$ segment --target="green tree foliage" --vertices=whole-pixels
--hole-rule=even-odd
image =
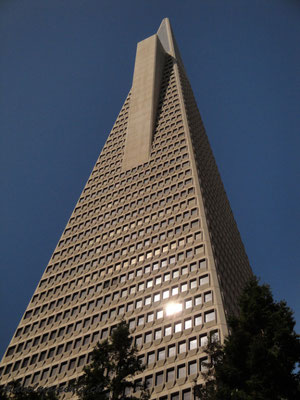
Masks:
[[[207,365],[208,370],[204,377],[206,383],[202,388],[195,386],[195,395],[202,400],[294,400],[300,398],[300,378],[299,374],[300,350],[299,336],[294,330],[295,323],[291,309],[283,301],[275,302],[268,285],[259,285],[257,278],[253,278],[247,285],[240,299],[240,317],[230,317],[229,322],[230,334],[225,340],[224,347],[212,341],[208,345],[207,350],[210,360]]]
[[[132,337],[130,337],[128,325],[123,320],[114,330],[110,339],[97,344],[92,353],[92,360],[90,364],[84,368],[84,374],[80,378],[77,384],[77,394],[81,400],[120,400],[133,400],[138,398],[131,394],[134,388],[133,377],[136,373],[144,371],[144,369],[137,357],[137,350],[132,344]],[[143,385],[136,389],[140,389],[142,399],[146,400],[150,397],[147,390]]]

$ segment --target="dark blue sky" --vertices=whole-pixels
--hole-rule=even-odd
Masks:
[[[276,299],[285,299],[295,312],[296,319],[300,322],[299,293],[299,220],[300,74],[300,4],[298,0],[117,0],[6,0],[0,4],[0,72],[1,192],[1,323],[0,354],[5,349],[41,276],[130,88],[137,42],[155,33],[163,17],[169,16],[172,25],[241,234],[254,271],[263,281],[270,284]]]

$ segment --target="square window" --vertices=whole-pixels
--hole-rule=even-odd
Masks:
[[[166,355],[165,349],[163,348],[161,349],[159,349],[157,353],[157,359],[160,360],[164,360]]]
[[[151,296],[147,296],[145,299],[144,304],[146,305],[150,305],[152,301]]]
[[[175,333],[183,331],[182,330],[182,323],[180,322],[176,323],[175,322],[174,331]]]
[[[163,374],[163,372],[158,372],[156,375],[155,380],[155,384],[156,386],[161,385],[164,383]]]
[[[177,378],[180,379],[185,377],[186,375],[186,369],[184,364],[177,367]]]
[[[185,329],[189,329],[192,328],[192,319],[185,320],[185,324],[184,322],[185,326]]]
[[[172,278],[174,279],[179,277],[179,270],[174,270],[172,274]]]
[[[142,345],[142,336],[140,335],[138,336],[136,336],[135,341],[135,346],[139,347],[140,346]]]
[[[170,324],[168,327],[167,325],[164,329],[164,335],[167,336],[171,335],[172,333],[172,328]]]
[[[152,332],[147,332],[145,335],[145,343],[150,343],[152,340]]]
[[[212,292],[208,292],[204,294],[204,302],[207,302],[212,301]]]
[[[164,273],[164,282],[166,282],[170,280],[170,273],[166,273],[165,275]]]
[[[192,350],[197,348],[197,340],[196,338],[192,338],[190,339],[189,340],[189,350]]]
[[[188,286],[186,282],[182,284],[181,285],[181,292],[184,292],[188,290]]]
[[[194,322],[195,326],[198,326],[202,324],[202,316],[200,313],[198,316],[197,314],[194,318]]]
[[[168,369],[167,372],[167,380],[166,378],[167,382],[169,382],[175,380],[175,372],[174,368],[170,368],[172,369]],[[178,395],[178,400],[179,400],[179,396]]]
[[[172,290],[172,296],[177,295],[179,293],[179,289],[177,285],[176,287],[173,287]]]
[[[156,293],[155,295],[154,293],[154,302],[156,302],[160,301],[160,293]]]
[[[147,323],[150,322],[154,321],[154,313],[149,313],[147,316]]]
[[[190,289],[198,288],[197,287],[197,280],[195,279],[193,280],[191,280],[190,283]]]
[[[156,318],[158,319],[163,318],[163,310],[158,310],[156,314]]]
[[[207,284],[209,284],[209,278],[207,274],[206,276],[204,276],[199,279],[200,285],[201,286]]]
[[[194,299],[194,302],[195,306],[203,304],[202,303],[202,298],[200,294],[198,297],[197,295]]]
[[[189,363],[188,366],[188,373],[189,375],[193,375],[197,374],[197,361],[193,361]]]
[[[189,299],[185,300],[185,309],[188,309],[192,307],[192,299]]]
[[[147,359],[147,363],[148,365],[154,363],[155,361],[155,354],[154,352],[150,352],[149,354],[148,352]]]
[[[205,323],[215,320],[215,312],[214,310],[212,311],[206,312],[204,318]]]
[[[184,341],[182,342],[180,342],[178,346],[178,352],[181,353],[185,353],[186,351],[186,342]]]
[[[154,339],[157,340],[162,338],[162,331],[159,327],[159,329],[156,329],[154,333]]]
[[[208,343],[208,339],[206,333],[205,335],[201,335],[200,338],[200,345],[201,347],[205,347]]]

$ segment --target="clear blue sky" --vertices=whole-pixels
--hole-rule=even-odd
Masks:
[[[137,42],[155,33],[163,17],[169,17],[172,25],[241,234],[254,272],[272,287],[276,299],[285,299],[295,312],[296,319],[300,322],[299,293],[299,220],[300,76],[300,2],[296,0],[105,0],[2,0],[0,7],[0,73],[1,193],[1,323],[0,354],[4,351],[40,278],[130,88]]]

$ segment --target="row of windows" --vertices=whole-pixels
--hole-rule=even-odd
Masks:
[[[95,314],[88,317],[83,320],[80,320],[31,339],[10,347],[6,354],[7,357],[25,351],[41,344],[45,344],[49,341],[58,340],[75,334],[83,329],[87,330],[101,322],[106,324],[110,318],[116,317],[116,309],[110,309],[110,310]],[[136,336],[135,339],[135,345],[139,347],[144,343],[148,343],[162,338],[197,326],[201,326],[205,323],[215,321],[216,317],[215,310],[208,310],[193,316],[163,326]],[[144,327],[145,325],[168,317],[168,309],[159,309],[138,316],[129,320],[129,327],[132,331],[137,327]],[[74,348],[88,344],[92,341],[96,340],[96,332],[75,340]],[[197,306],[202,304],[202,296],[198,295],[193,298],[186,299],[184,302],[185,309],[190,309],[193,305]],[[203,294],[204,301],[212,301],[212,292],[210,291]],[[108,337],[109,329],[106,328],[101,331],[100,339],[104,339]],[[125,311],[125,305],[117,311],[121,317]],[[62,312],[55,317],[56,322],[63,318]],[[48,318],[48,326],[54,322],[54,317]],[[181,307],[183,310],[183,303],[178,303]],[[133,303],[128,303],[127,308],[131,304],[133,308]],[[73,310],[78,312],[78,308]],[[24,334],[27,333],[24,328]]]
[[[140,282],[118,291],[113,292],[111,298],[113,302],[120,297],[125,299],[127,296],[143,290],[146,286],[151,287],[151,285],[160,285],[160,283],[168,282],[175,279],[185,275],[189,273],[195,273],[199,269],[206,269],[206,259],[201,260],[196,262],[192,262],[189,266],[183,266],[180,270],[177,268],[172,271],[168,271],[162,275],[155,276],[151,283],[148,279],[148,283],[144,282]],[[129,272],[127,275],[122,275],[122,281],[130,281],[133,279],[143,276],[143,271],[145,274],[149,273],[148,268],[151,266],[146,266],[144,269],[140,268],[134,271]],[[88,304],[88,309],[91,310],[97,306],[98,308],[103,302],[103,298],[101,297],[96,300],[92,300],[87,303],[82,303],[79,309],[79,312],[85,311]],[[40,315],[40,313],[44,311],[44,307],[37,307],[33,310],[29,310],[33,312],[32,314],[28,314],[27,318]],[[26,325],[24,328],[23,334],[28,333],[31,325]],[[23,328],[19,328],[17,331],[16,336],[19,336],[21,333]],[[78,307],[73,308],[72,315],[75,315],[75,309],[78,313]],[[65,311],[65,318],[69,315],[70,309]],[[105,274],[106,269],[102,269],[103,275]],[[49,321],[55,317],[51,316],[48,320]],[[155,268],[155,264],[153,264],[152,268]],[[57,317],[62,314],[60,312]],[[98,271],[95,273],[98,274]]]
[[[164,198],[157,202],[151,203],[150,208],[154,203],[158,203],[158,206],[161,207],[167,206],[165,212],[165,213],[169,213],[171,208],[171,212],[176,212],[186,207],[190,208],[197,203],[194,197],[189,198],[185,199],[181,199],[180,203],[177,202],[171,206],[171,203],[176,200],[180,200],[178,196],[169,196]],[[72,239],[72,241],[79,240],[84,238],[84,236],[90,235],[97,232],[96,226],[93,230],[89,229],[72,236],[65,239],[64,243],[69,243]],[[116,231],[116,234],[120,234],[123,230],[124,232],[130,228],[127,224],[123,228],[119,227]],[[103,240],[107,239],[111,233],[105,233],[101,236]],[[69,228],[65,230],[65,233],[69,235],[73,229]],[[145,205],[149,199],[150,195],[146,198],[141,200],[145,200]]]
[[[94,295],[102,290],[102,281],[101,283],[94,285],[60,298],[44,304],[40,307],[34,308],[25,312],[24,318],[25,320],[35,315],[39,315],[39,316],[47,310],[57,309],[62,306],[74,301],[83,300],[88,296]],[[142,304],[146,305],[163,300],[175,295],[179,294],[179,292],[185,292],[189,289],[195,289],[204,285],[209,284],[209,274],[198,277],[177,285],[172,286],[172,287],[147,296],[143,298],[136,300],[136,305]],[[109,305],[111,301],[116,300],[119,298],[124,298],[129,294],[135,294],[137,289],[137,291],[152,287],[155,282],[154,278],[142,283],[142,286],[137,285],[136,289],[126,288],[116,292],[116,295],[109,293],[103,297],[103,304]],[[167,275],[164,279],[168,279],[171,275]],[[161,282],[160,276],[156,282]],[[156,284],[160,286],[160,283]]]
[[[108,333],[93,332],[93,335],[87,335],[81,338],[51,348],[24,358],[1,368],[0,375],[10,373],[47,360],[51,363],[55,362],[57,356],[63,354],[74,353],[75,349],[95,343],[99,341],[99,337],[106,338]],[[207,333],[195,336],[161,347],[154,351],[150,351],[146,354],[142,354],[138,357],[141,363],[149,366],[153,365],[157,361],[161,362],[170,358],[176,357],[178,355],[201,348],[205,348],[208,342],[208,338]],[[90,357],[90,353],[56,365],[52,373],[49,368],[45,369],[50,372],[49,377],[56,375],[83,365],[83,360],[88,363]],[[182,364],[168,369],[164,371],[165,375],[164,381],[167,382],[175,378],[175,370],[181,370],[179,375],[177,374],[177,378],[184,378],[182,367],[188,366],[188,374],[192,375],[197,373],[197,361],[193,360],[186,364]],[[219,336],[218,331],[213,331],[209,334],[212,340],[219,340]],[[200,369],[203,373],[202,365],[203,359],[200,359]],[[41,378],[42,380],[46,378],[46,374],[42,373]],[[150,387],[152,386],[149,381]]]
[[[16,333],[16,337],[23,336],[23,337],[30,332],[32,334],[37,329],[43,329],[45,326],[50,327],[52,323],[66,320],[71,317],[74,318],[79,314],[81,314],[87,311],[91,314],[99,309],[105,300],[105,297],[100,297],[98,298],[66,310],[63,312],[59,312],[56,314],[35,322],[18,329]],[[185,299],[183,303],[184,308],[187,309],[212,301],[212,291],[208,291],[203,294],[199,294],[192,298]],[[116,314],[116,307],[112,310],[108,311],[103,311],[100,315],[99,310],[92,318],[91,323],[93,324],[106,321],[109,318],[113,318]],[[118,308],[118,314],[121,315],[125,312],[131,312],[134,308],[138,309],[143,306],[142,298],[141,300],[136,301],[135,306],[133,301],[128,303],[124,308]],[[132,329],[137,325],[138,327],[143,319],[147,324],[154,316],[153,312],[146,315],[139,316],[137,322],[135,318],[130,321],[130,328]],[[163,309],[157,311],[155,319],[161,319],[163,315]],[[163,296],[169,296],[170,292],[164,291]],[[85,326],[89,326],[88,317],[85,321]],[[70,324],[69,333],[74,325]],[[116,292],[112,294],[112,299],[113,299]],[[35,342],[37,345],[38,341]],[[21,351],[20,347],[19,351]]]
[[[199,224],[199,222],[194,222],[191,224],[184,224],[181,226],[177,226],[162,233],[158,234],[154,233],[154,235],[151,239],[152,243],[154,243],[168,239],[169,240],[175,236],[187,234],[190,230],[194,230]],[[59,270],[64,270],[64,272],[67,272],[67,267],[71,268],[72,264],[73,258],[68,258],[68,259],[49,265],[46,270],[46,274],[53,273]],[[143,238],[144,235],[148,235],[153,234],[151,231],[151,227],[147,227],[134,232],[130,233],[130,240],[135,240],[138,238]],[[77,273],[81,273],[81,270],[89,269],[89,268],[98,266],[99,263],[98,259],[95,259],[77,267]],[[121,263],[116,263],[114,267],[110,265],[108,269],[107,273],[110,273],[114,271],[119,271],[120,267],[125,268],[130,265],[130,260],[125,260]],[[109,234],[110,238],[114,238],[114,236],[117,231],[111,231]],[[72,273],[75,273],[76,267],[72,267]],[[201,240],[198,236],[195,240]],[[59,277],[61,276],[61,273],[58,273]],[[196,231],[195,235],[198,233]]]
[[[119,283],[124,283],[130,281],[136,277],[140,277],[167,267],[172,268],[176,265],[195,257],[200,256],[204,253],[203,244],[195,247],[168,257],[154,262],[151,264],[138,268],[127,273],[120,274],[124,269],[130,266],[135,266],[136,263],[143,261],[137,256],[127,259],[120,263],[102,269],[65,283],[33,296],[32,303],[44,300],[54,295],[59,296],[60,292],[66,293],[67,291],[72,292],[76,288],[84,284],[88,284],[93,281],[98,280],[98,277],[104,277],[113,273],[114,272],[118,274],[111,279],[100,283],[93,289],[92,287],[87,287],[88,295],[95,291],[97,292],[101,290],[101,285],[105,288],[113,286]],[[180,270],[182,275],[202,269],[206,267],[205,259],[203,259],[198,262],[196,261],[190,264],[189,268],[186,266],[182,266]],[[156,282],[165,282],[170,278],[170,273],[166,273],[163,279],[156,277]],[[172,277],[180,277],[179,269],[172,272]],[[77,268],[77,272],[83,273],[85,267],[81,265]],[[76,270],[75,266],[70,271],[71,276]],[[84,297],[84,292],[82,291],[80,297]],[[136,292],[133,288],[131,294]],[[67,274],[62,274],[62,276],[67,277]],[[94,262],[90,264],[93,266]]]
[[[175,157],[173,153],[169,152],[170,153],[160,155],[152,159],[152,162],[157,164],[157,169],[160,165],[160,169],[166,168],[170,168],[170,167],[175,165],[176,163],[178,167],[178,165],[185,162],[185,160],[188,160],[188,154],[186,153],[180,155]],[[84,195],[88,193],[92,192],[97,189],[95,188],[98,187],[94,184],[91,186],[87,185],[83,191]],[[102,200],[109,199],[112,197],[119,196],[119,191],[114,192],[100,199]],[[180,130],[184,127],[181,125],[176,127],[179,131]],[[112,175],[111,170],[109,171],[105,171],[106,174],[108,174]],[[109,165],[105,168],[102,169],[104,170],[109,169],[110,165]],[[101,195],[102,191],[101,189],[99,192],[98,190],[98,195]],[[111,179],[116,179],[116,174],[113,178],[111,175]],[[177,150],[175,155],[179,154],[179,150]],[[148,164],[150,163],[146,163],[144,164]],[[180,168],[179,166],[178,169]]]
[[[105,193],[109,191],[112,191],[116,188],[121,186],[126,187],[133,188],[137,186],[143,186],[162,178],[164,176],[168,176],[168,180],[162,180],[156,183],[159,186],[163,186],[167,184],[171,181],[175,181],[183,177],[179,175],[170,176],[173,171],[174,171],[174,167],[173,167],[163,171],[158,171],[157,173],[147,177],[142,172],[133,176],[129,176],[125,179],[119,180],[112,185],[111,180],[108,180],[106,176],[102,175],[96,175],[89,179],[88,184],[98,183],[97,187],[102,187],[102,192]],[[180,142],[179,140],[174,142],[170,145],[170,141],[172,138],[168,137],[169,148],[177,147],[185,144],[185,140],[182,135],[184,135],[183,133],[179,134],[173,135],[174,138],[181,138]],[[77,212],[81,210],[83,206],[77,206],[74,211]],[[134,186],[129,185],[132,182],[134,182]],[[163,151],[168,149],[167,147],[162,149]],[[182,152],[184,150],[181,148]]]
[[[152,186],[142,187],[130,195],[134,198],[135,194],[140,196],[139,197],[143,195],[143,193],[151,192],[151,197],[153,198],[157,196],[164,195],[174,192],[178,192],[178,190],[183,188],[183,187],[192,185],[193,181],[192,178],[187,178],[189,179],[181,180],[177,183],[171,185],[167,185],[163,190],[158,190],[159,185],[156,183],[152,184]],[[110,217],[110,213],[99,214],[100,210],[100,207],[98,207],[93,210],[84,212],[75,216],[70,218],[68,226],[90,217],[93,215],[98,215],[98,221],[101,221],[106,218]],[[138,214],[138,210],[123,215],[121,221],[120,219],[116,220],[116,223],[122,221],[121,222],[125,219],[136,217]],[[118,191],[123,194],[127,189],[120,190]],[[134,188],[138,188],[137,184],[134,184]],[[122,202],[122,196],[119,201]],[[107,205],[104,206],[107,207]]]
[[[162,228],[170,227],[171,225],[181,223],[181,222],[194,217],[198,215],[198,210],[199,209],[195,208],[190,211],[186,211],[182,213],[178,214],[174,217],[170,217],[156,224],[156,226],[152,226],[152,229],[155,230]],[[74,246],[71,246],[61,251],[55,252],[53,256],[53,260],[55,260],[59,257],[67,257],[67,255],[76,252],[80,252],[84,248],[88,248],[95,245],[95,243],[100,242],[100,235],[98,237],[85,241]],[[155,220],[164,216],[166,212],[162,211],[162,213],[158,213],[152,214],[143,218],[138,219],[131,223],[127,229],[133,229],[136,227],[144,225],[150,223]],[[113,242],[119,246],[129,241],[130,237],[127,233],[123,238],[119,238],[117,242]],[[103,252],[108,250],[108,243],[105,243],[101,246],[96,247],[96,252]],[[110,221],[110,225],[113,226],[117,223],[121,223],[126,219],[126,215],[120,218],[114,223],[114,221]],[[128,250],[128,252],[137,250],[133,244]],[[171,214],[173,208],[169,207],[168,214]],[[151,226],[149,226],[147,231],[151,231]],[[99,231],[101,228],[101,224],[98,227]],[[125,227],[125,230],[123,226],[123,231],[126,232]],[[147,245],[151,245],[149,241]],[[93,252],[93,248],[89,250]],[[140,244],[140,248],[143,246]]]
[[[53,288],[51,292],[43,292],[34,296],[32,300],[32,303],[47,296],[72,287],[81,285],[95,280],[99,277],[103,277],[118,274],[126,268],[135,263],[128,259],[121,262],[117,263],[88,274],[83,275],[84,271],[86,270],[90,271],[92,267],[98,265],[97,260],[68,269],[61,273],[56,274],[44,279],[40,282],[39,287],[50,286],[56,284],[57,286]],[[168,259],[166,258],[160,261],[153,261],[152,266],[148,265],[118,276],[114,276],[111,282],[105,281],[104,288],[119,282],[122,283],[135,278],[159,269],[159,267],[163,268],[168,265]],[[165,254],[169,251],[179,249],[186,243],[197,241],[202,238],[201,232],[198,232],[193,235],[189,235],[185,238],[182,238],[159,248],[159,254]],[[172,266],[176,261],[180,263],[185,258],[189,258],[194,255],[202,254],[204,250],[202,245],[193,247],[195,249],[189,249],[169,257],[169,265]],[[75,277],[76,275],[80,275],[79,279],[74,279],[62,285],[57,285],[58,282]],[[144,259],[149,259],[146,254],[148,253],[137,256],[137,261],[140,262]],[[181,268],[181,275],[188,273],[188,267],[186,266]],[[205,260],[202,260],[198,267],[203,269],[205,266]],[[178,274],[174,271],[172,274],[173,277],[180,275],[178,269]],[[191,270],[191,272],[198,269],[195,265]],[[157,255],[157,250],[153,249],[154,256]],[[139,242],[137,245],[137,249],[139,249]]]
[[[181,193],[176,193],[171,196],[166,197],[166,201],[171,203],[173,201],[184,200],[186,197],[194,195],[195,189],[191,187],[187,189],[180,192]],[[85,220],[86,221],[79,224],[74,225],[68,229],[66,233],[70,234],[71,232],[75,232],[88,228],[92,225],[96,224],[97,223],[97,219],[95,216],[94,218]],[[102,224],[98,226],[98,230],[107,229],[111,229],[111,224],[108,220],[105,224]],[[162,192],[164,191],[160,191],[153,194],[156,196],[161,197],[167,195]],[[128,230],[128,226],[127,224],[123,226],[124,231],[126,228],[126,226]],[[137,195],[137,193],[133,193],[132,195],[133,197]],[[119,198],[120,202],[121,202],[125,199]],[[149,198],[153,196],[152,195],[147,197]]]
[[[137,210],[136,208],[142,205],[144,205],[143,198],[137,199],[139,200],[131,201],[121,206],[118,203],[114,204],[111,202],[101,204],[100,199],[92,201],[82,206],[84,207],[77,207],[77,213],[73,213],[74,216],[70,220],[71,223],[77,220],[83,216],[88,216],[90,217],[96,213],[99,214],[101,210],[103,214],[99,216],[102,218],[99,221],[104,219],[113,217],[117,215],[123,214],[131,209],[135,211],[131,211],[137,214],[128,214],[134,217],[138,214],[142,214],[146,212],[150,212],[155,209],[159,206],[164,206],[165,202],[161,201],[160,202],[154,201],[144,207],[142,207]],[[185,180],[184,177],[191,175],[191,171],[192,170],[188,169],[166,180],[169,186],[172,181],[178,181],[180,178],[178,185],[180,188],[184,185],[188,185],[192,183],[191,178]],[[155,190],[156,191],[160,183],[155,183],[152,185],[152,189],[151,199],[156,196]],[[83,214],[79,213],[86,212]]]
[[[191,229],[198,228],[200,224],[198,219],[188,222],[190,218],[190,212],[185,212],[187,213],[179,214],[175,217],[171,217],[167,220],[163,220],[147,226],[144,230],[145,234],[155,233],[160,230],[164,230],[171,227],[171,226],[180,222],[187,221],[182,227],[183,233]],[[127,254],[127,252],[132,252],[136,250],[133,244],[131,247],[118,250],[106,256],[99,259],[99,263],[107,262],[111,262],[111,260]],[[95,254],[99,254],[103,249],[100,245],[97,247],[83,252],[83,253],[73,256],[73,262],[79,262],[83,259],[87,257],[91,257]],[[67,250],[62,250],[64,251],[54,253],[52,260],[54,261],[58,259],[58,258],[67,257]],[[129,228],[132,229],[143,225],[143,221],[137,221],[132,223]],[[180,232],[180,226],[178,230],[174,232],[176,234]],[[101,225],[99,225],[97,229],[101,229]],[[104,251],[108,249],[104,247]],[[108,226],[112,227],[111,226],[108,222]],[[173,233],[172,231],[169,233]],[[128,224],[127,227],[128,230]]]

